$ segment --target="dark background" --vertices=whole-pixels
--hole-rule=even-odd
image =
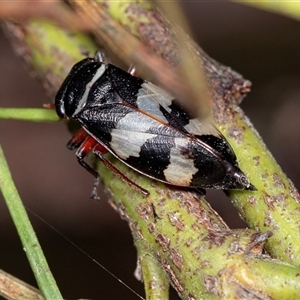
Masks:
[[[0,120],[0,141],[8,161],[16,185],[25,205],[40,217],[29,214],[52,271],[65,298],[139,299],[52,229],[52,226],[123,280],[139,293],[143,293],[143,286],[133,276],[136,259],[136,255],[129,229],[107,202],[104,195],[99,203],[88,199],[94,179],[79,166],[74,155],[64,146],[71,136],[63,124],[47,124]],[[209,55],[239,72],[253,83],[252,92],[244,100],[242,107],[283,169],[298,187],[300,183],[300,165],[298,161],[300,146],[300,59],[300,23],[288,18],[234,3],[220,2],[185,2],[185,8],[197,41]],[[15,55],[7,39],[0,31],[0,107],[38,107],[53,100],[46,97],[41,86],[31,77],[21,58]],[[0,194],[0,267],[34,286],[35,281],[5,204]],[[208,193],[208,198],[212,205],[232,228],[245,227],[227,198],[219,199],[223,195],[221,191]],[[219,201],[214,201],[215,192]],[[50,226],[39,219],[40,218],[47,222]]]

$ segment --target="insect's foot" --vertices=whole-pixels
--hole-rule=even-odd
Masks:
[[[97,193],[99,183],[100,181],[100,177],[97,177],[94,183],[94,184],[91,194],[90,198],[94,200],[99,201],[100,199],[99,195],[98,197],[98,191]]]
[[[153,214],[154,220],[156,222],[161,219],[156,212],[154,204],[152,202],[150,203]]]
[[[195,188],[195,189],[200,195],[205,196],[206,194],[206,190],[201,188]]]

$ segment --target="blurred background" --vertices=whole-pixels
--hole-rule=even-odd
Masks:
[[[26,206],[40,217],[28,212],[32,222],[54,275],[65,298],[138,299],[136,296],[57,233],[53,228],[60,232],[139,293],[143,295],[143,285],[134,278],[133,274],[136,264],[136,255],[130,232],[126,224],[108,204],[106,195],[102,195],[101,201],[95,202],[89,198],[94,178],[79,166],[74,154],[64,146],[71,137],[63,123],[47,124],[0,120],[0,141],[6,156],[18,190]],[[183,7],[193,30],[195,39],[210,56],[240,73],[253,83],[252,92],[243,100],[242,107],[283,169],[296,186],[300,187],[300,165],[298,161],[300,150],[300,70],[300,23],[286,17],[239,4],[227,2],[194,2],[186,1]],[[22,59],[15,55],[6,36],[0,30],[0,66],[1,70],[0,85],[0,107],[39,107],[54,100],[46,97],[40,84],[32,78]],[[0,194],[0,268],[35,286],[35,281],[3,199]],[[207,198],[213,207],[233,229],[246,226],[223,193],[219,192],[209,192]],[[177,299],[176,295],[172,294],[171,299]]]

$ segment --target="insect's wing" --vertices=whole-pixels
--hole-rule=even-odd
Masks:
[[[225,159],[234,164],[236,164],[236,157],[232,148],[223,136],[211,122],[202,122],[197,118],[195,118],[181,107],[179,103],[177,103],[171,95],[162,89],[153,84],[148,82],[143,82],[138,93],[137,101],[136,101],[138,108],[161,120],[162,122],[166,122],[180,131],[193,136],[200,141],[211,147],[218,155],[222,155]]]
[[[83,126],[99,143],[103,145],[114,155],[119,159],[132,168],[148,176],[167,183],[180,186],[193,186],[210,187],[223,180],[226,171],[221,160],[214,155],[209,147],[200,147],[196,140],[179,131],[171,126],[165,126],[158,118],[151,118],[146,114],[130,106],[114,103],[116,104],[104,104],[99,107],[86,107],[84,111],[77,115],[77,119]]]
[[[109,75],[109,79],[114,89],[124,101],[135,107],[139,110],[149,115],[149,117],[157,119],[163,123],[172,126],[178,130],[188,134],[189,133],[196,135],[209,134],[213,134],[218,135],[218,130],[211,124],[201,124],[199,120],[190,122],[192,118],[184,109],[180,107],[178,103],[175,103],[174,97],[164,90],[153,84],[133,76],[114,66],[109,64],[107,67],[107,72]]]
[[[74,66],[58,93],[56,97],[55,104],[57,113],[60,117],[73,119],[79,121],[84,129],[101,145],[130,167],[148,176],[173,185],[208,188],[243,189],[249,189],[253,188],[243,173],[238,169],[234,153],[227,142],[212,124],[204,124],[190,115],[166,92],[156,86],[136,77],[134,77],[118,68],[93,59],[85,59]]]

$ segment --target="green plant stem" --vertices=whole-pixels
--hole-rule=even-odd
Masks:
[[[160,263],[157,260],[153,255],[151,251],[146,247],[144,242],[138,239],[135,239],[135,246],[137,250],[138,254],[138,267],[136,276],[140,280],[144,282],[144,285],[146,297],[146,300],[169,299],[169,281],[167,275],[161,267]]]
[[[123,218],[128,222],[133,234],[138,251],[142,274],[144,280],[147,299],[155,299],[147,285],[155,284],[156,267],[160,265],[169,276],[169,281],[183,299],[249,299],[254,296],[265,296],[274,299],[295,299],[300,289],[298,278],[299,268],[262,255],[262,249],[270,233],[261,234],[252,229],[230,230],[204,199],[204,197],[192,192],[178,190],[138,175],[116,159],[111,159],[114,165],[132,180],[150,192],[147,199],[137,192],[129,189],[127,185],[101,165],[98,166],[104,183],[114,200],[114,206]],[[153,292],[163,297],[158,299],[167,299],[163,278],[158,281],[162,284]],[[150,261],[145,261],[145,265],[141,265],[141,259],[148,256]],[[152,215],[154,209],[157,216]],[[276,293],[272,290],[277,287]]]
[[[4,156],[1,146],[0,147],[0,188],[8,208],[21,240],[23,247],[40,289],[45,298],[50,300],[57,299],[55,300],[63,299],[50,270],[34,231],[23,204],[20,198],[17,190],[13,182],[13,180]]]
[[[19,120],[35,122],[56,122],[60,120],[54,110],[39,108],[1,108],[0,106],[0,119],[4,119]]]
[[[242,191],[229,191],[230,198],[242,217],[247,222],[248,226],[261,232],[269,231],[273,233],[266,243],[266,248],[273,257],[296,266],[300,266],[300,242],[299,244],[300,204],[299,206],[300,197],[292,182],[289,180],[266,147],[255,130],[250,130],[250,122],[242,116],[241,109],[233,104],[229,104],[226,111],[233,118],[228,118],[226,124],[219,124],[223,133],[229,142],[236,140],[232,144],[235,151],[242,154],[244,159],[240,161],[241,170],[246,170],[246,174],[258,190],[254,192]]]
[[[300,17],[300,10],[299,1],[260,1],[238,0],[233,0],[233,2],[235,2],[255,7],[259,9],[265,10],[283,15],[293,18],[299,21]]]

